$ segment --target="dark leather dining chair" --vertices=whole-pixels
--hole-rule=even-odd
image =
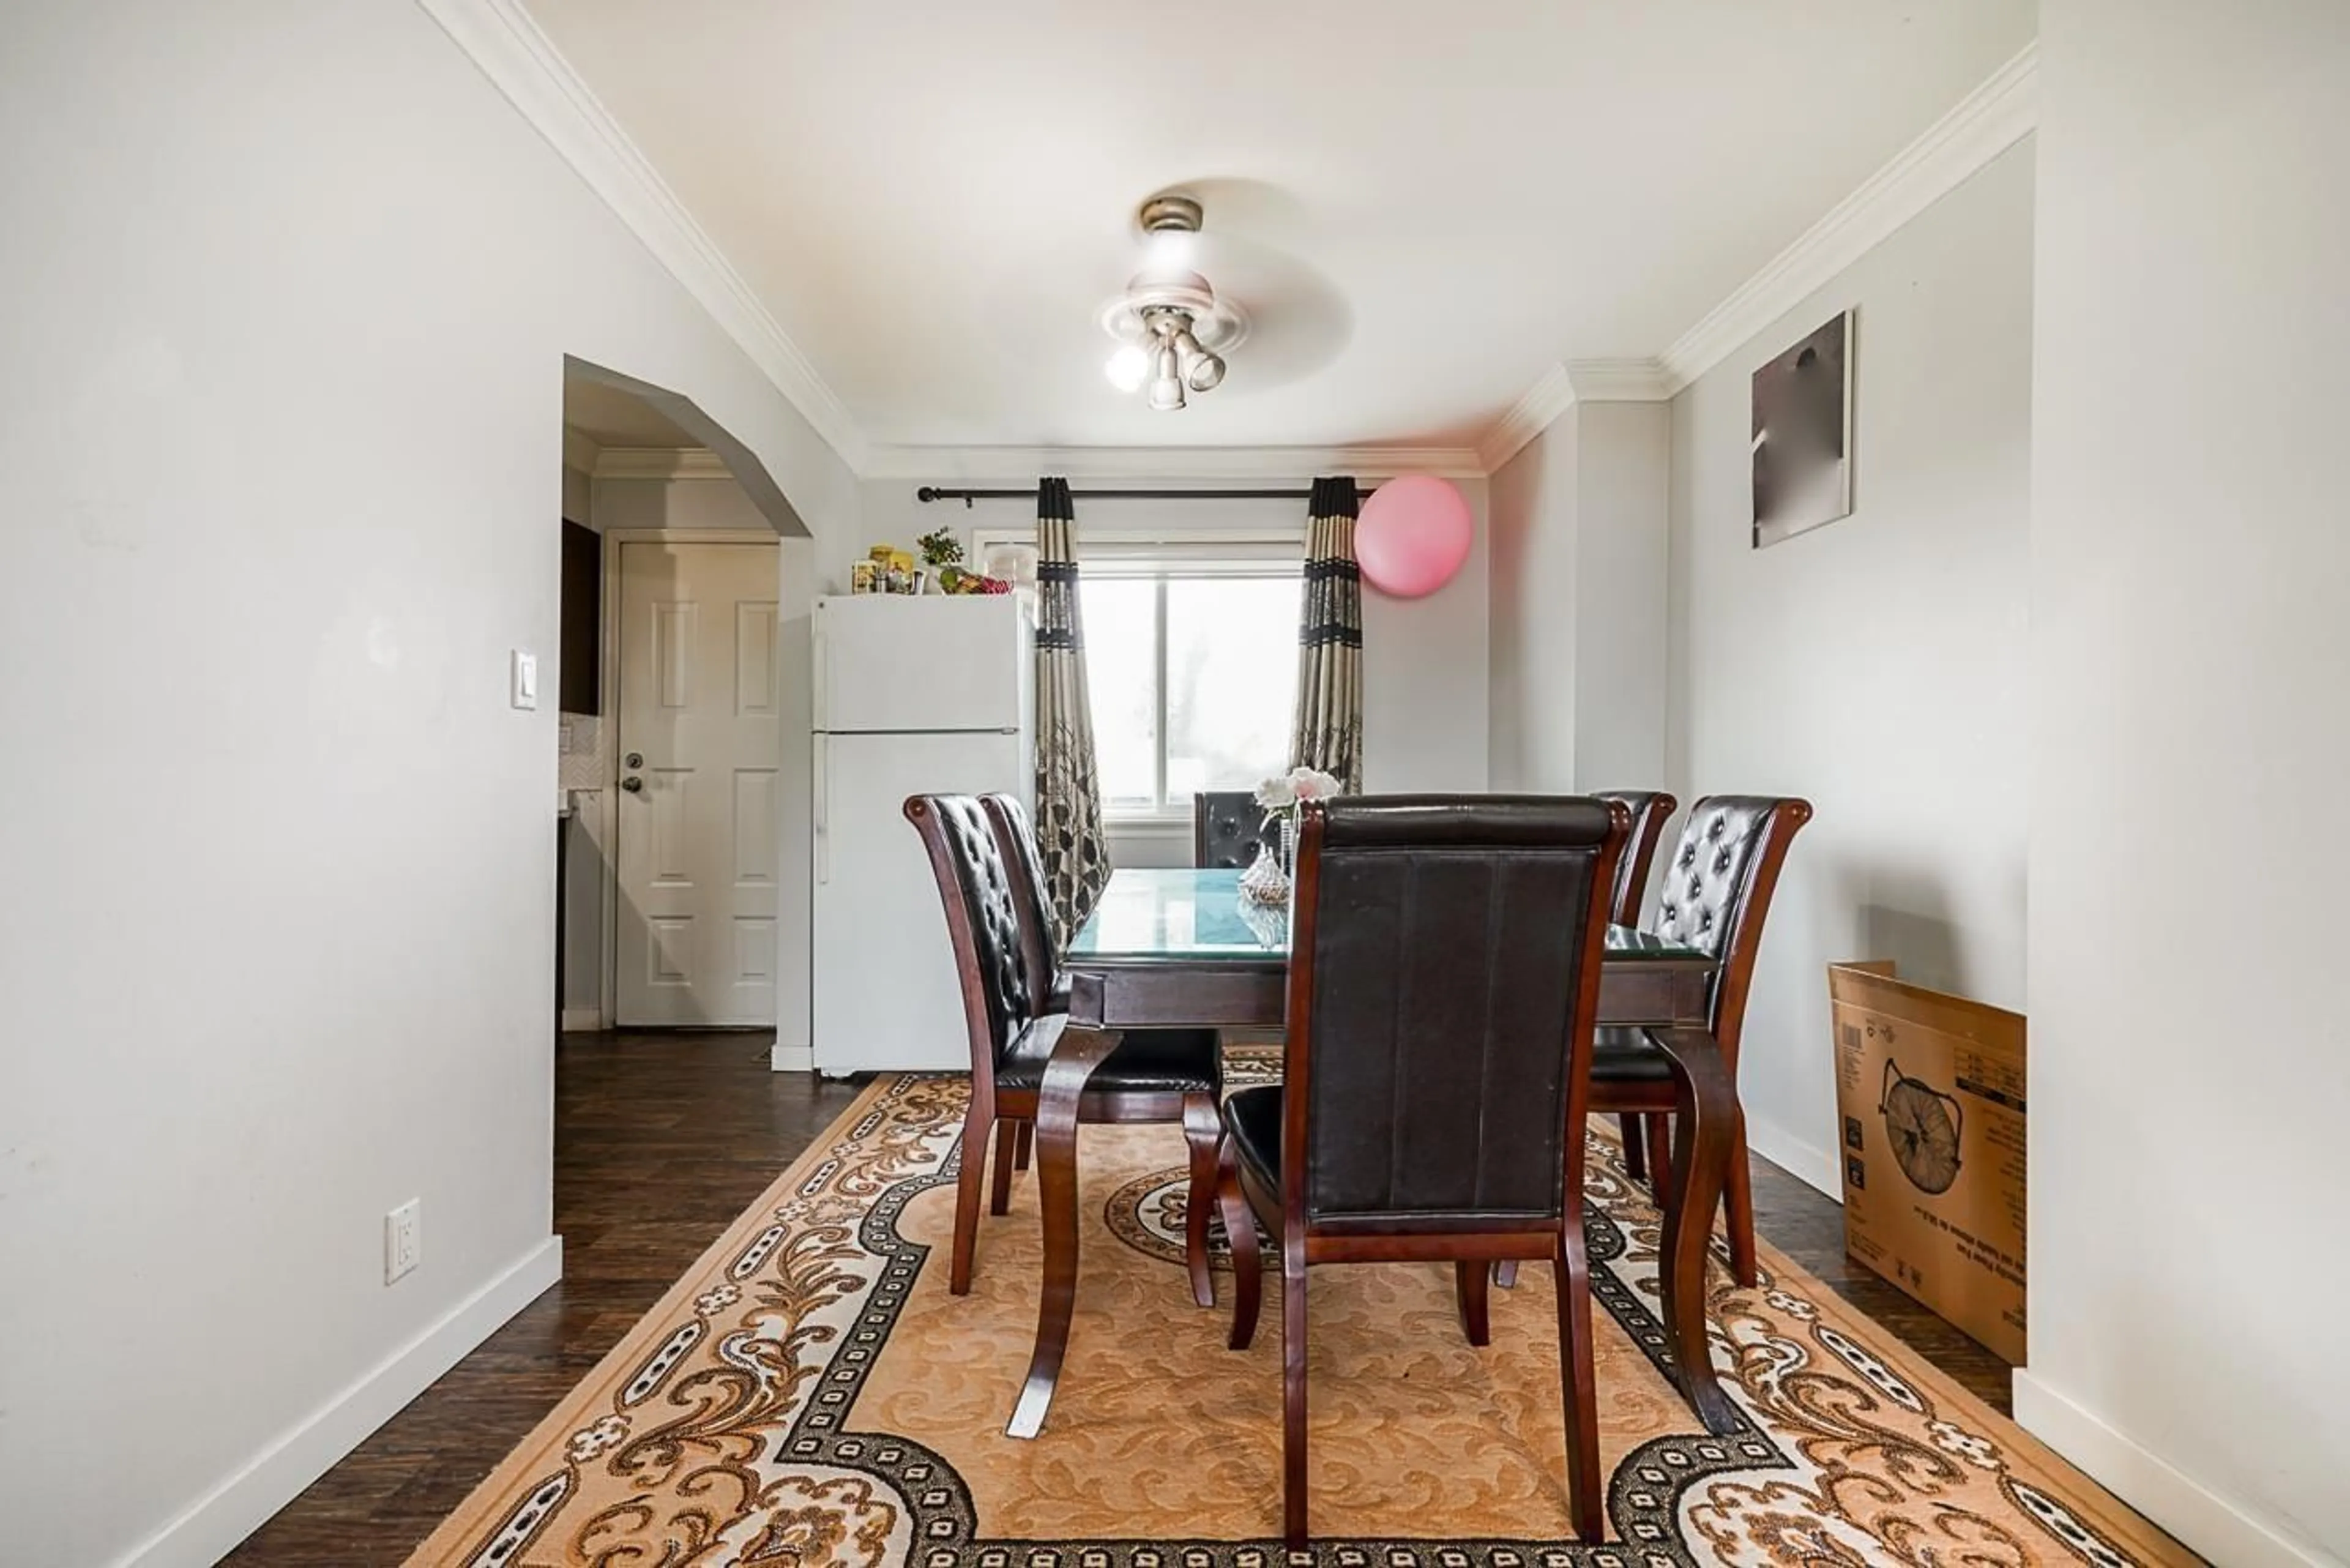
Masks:
[[[902,811],[921,836],[939,888],[958,972],[970,1044],[972,1080],[964,1125],[949,1288],[959,1296],[969,1290],[988,1141],[1001,1122],[1034,1124],[1045,1067],[1068,1022],[1066,1011],[1053,1010],[1054,974],[1031,958],[1040,941],[1030,930],[1042,919],[1040,908],[1023,914],[1023,902],[1039,902],[1029,851],[1007,857],[984,805],[970,795],[914,795],[905,801]],[[1192,1204],[1201,1211],[1187,1232],[1187,1259],[1195,1301],[1212,1305],[1204,1207],[1211,1201],[1221,1078],[1218,1044],[1212,1030],[1128,1031],[1092,1074],[1079,1105],[1079,1120],[1089,1122],[1181,1122],[1191,1147]],[[999,1173],[999,1188],[1008,1199],[1008,1176]]]
[[[1254,861],[1259,844],[1278,849],[1278,823],[1267,821],[1267,814],[1249,791],[1201,792],[1194,794],[1193,866],[1199,868],[1245,869]]]
[[[1341,1262],[1451,1260],[1469,1341],[1489,1343],[1487,1282],[1496,1260],[1549,1259],[1556,1269],[1570,1517],[1583,1540],[1597,1542],[1603,1529],[1588,1274],[1582,1216],[1589,1064],[1615,868],[1631,826],[1624,805],[1594,798],[1499,796],[1362,796],[1305,807],[1295,896],[1283,1085],[1238,1090],[1228,1102],[1217,1195],[1235,1259],[1234,1348],[1252,1339],[1262,1293],[1256,1219],[1279,1238],[1284,1282],[1284,1527],[1292,1549],[1306,1542],[1306,1282],[1310,1266]]]
[[[1717,959],[1709,1002],[1707,1027],[1734,1083],[1748,995],[1771,901],[1793,838],[1814,814],[1809,803],[1797,797],[1722,795],[1702,798],[1692,807],[1677,846],[1660,873],[1656,934],[1703,950]],[[1599,1030],[1593,1057],[1592,1108],[1645,1119],[1648,1163],[1661,1200],[1665,1192],[1675,1090],[1667,1054],[1646,1030],[1613,1028]],[[1741,1285],[1753,1285],[1757,1279],[1751,1174],[1742,1118],[1724,1189],[1732,1272]]]
[[[1618,863],[1613,891],[1610,919],[1617,925],[1637,928],[1640,925],[1650,867],[1661,835],[1679,805],[1672,794],[1659,791],[1598,791],[1596,798],[1623,802],[1632,815],[1631,834]],[[1646,1176],[1648,1167],[1641,1117],[1627,1113],[1619,1120],[1627,1172],[1636,1179]],[[1661,1148],[1654,1153],[1659,1169],[1669,1161]]]

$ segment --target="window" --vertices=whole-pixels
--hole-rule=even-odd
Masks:
[[[1287,769],[1295,699],[1302,540],[1253,537],[1175,544],[1081,538],[1079,587],[1097,767],[1105,811],[1111,818],[1189,817],[1194,792],[1253,788],[1263,776]]]

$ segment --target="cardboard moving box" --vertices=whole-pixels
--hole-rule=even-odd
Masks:
[[[1899,981],[1890,961],[1829,966],[1847,1248],[1851,1254],[2012,1365],[2025,1360],[2025,1021],[2022,1015]]]

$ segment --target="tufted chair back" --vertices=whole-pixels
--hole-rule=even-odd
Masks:
[[[1586,797],[1394,795],[1353,797],[1308,806],[1303,824],[1293,930],[1282,1168],[1304,1172],[1301,1220],[1324,1230],[1473,1229],[1501,1217],[1558,1218],[1580,1190],[1582,1138],[1602,954],[1615,863],[1630,826],[1623,806]]]
[[[1246,869],[1254,860],[1258,844],[1278,846],[1278,823],[1267,823],[1264,809],[1257,805],[1251,791],[1201,792],[1194,794],[1194,867],[1201,868]]]
[[[980,799],[972,795],[910,795],[902,809],[922,838],[940,891],[961,982],[975,1073],[989,1073],[1035,1015],[1031,972],[1011,878]]]
[[[1018,797],[1000,792],[981,797],[981,804],[993,828],[998,848],[1006,864],[1022,932],[1024,954],[1030,979],[1032,1015],[1049,1011],[1051,997],[1059,980],[1059,955],[1055,947],[1052,914],[1045,903],[1046,875],[1031,820]]]
[[[1702,798],[1691,808],[1676,849],[1661,874],[1655,931],[1659,935],[1703,950],[1720,961],[1712,980],[1709,1028],[1726,1054],[1734,1059],[1750,983],[1770,902],[1791,840],[1813,814],[1809,802],[1791,797],[1721,795]]]
[[[1594,798],[1624,803],[1631,817],[1630,834],[1618,862],[1614,884],[1611,919],[1617,925],[1638,927],[1650,867],[1664,828],[1679,804],[1669,793],[1655,791],[1599,791]]]

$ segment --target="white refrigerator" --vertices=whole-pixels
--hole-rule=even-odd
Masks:
[[[813,1048],[818,1072],[836,1076],[867,1070],[967,1070],[971,1060],[957,973],[936,882],[918,834],[901,810],[909,794],[1007,793],[1033,805],[1034,637],[1025,602],[1017,596],[864,596],[820,597],[814,615],[814,888]]]

